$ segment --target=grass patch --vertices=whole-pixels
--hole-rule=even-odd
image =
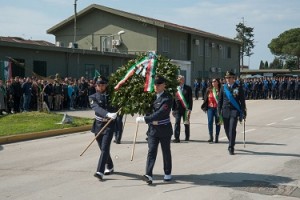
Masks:
[[[28,112],[26,113],[19,113],[11,115],[0,116],[0,137],[3,136],[15,135],[19,134],[37,132],[59,129],[67,128],[76,127],[87,125],[91,125],[93,122],[93,120],[88,118],[73,117],[73,124],[56,124],[62,121],[63,114],[50,113],[36,112]]]

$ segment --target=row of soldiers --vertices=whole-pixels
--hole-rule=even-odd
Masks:
[[[267,99],[295,100],[300,100],[300,81],[298,77],[288,77],[282,76],[284,77],[273,77],[253,78],[237,79],[236,82],[243,85],[246,100]],[[196,78],[194,83],[195,99],[196,100],[198,99],[198,95],[199,91],[202,93],[202,97],[204,97],[204,94],[211,81],[207,80],[208,81],[202,80],[200,84]],[[225,83],[225,79],[220,79],[223,84]]]
[[[244,79],[243,84],[246,99],[272,99],[293,100],[299,100],[300,98],[300,82],[298,77],[265,77],[263,78],[248,78]]]

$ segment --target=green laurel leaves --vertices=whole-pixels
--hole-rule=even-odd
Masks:
[[[126,64],[121,67],[114,73],[110,75],[109,82],[109,89],[112,99],[112,105],[122,109],[122,114],[130,114],[132,115],[137,114],[144,115],[152,111],[152,104],[155,98],[155,92],[144,92],[144,88],[145,78],[141,75],[135,74],[128,79],[118,90],[114,90],[114,88],[118,83],[124,77],[127,72],[127,70],[139,60],[146,56],[145,54],[138,56],[135,60],[131,60]],[[157,60],[156,75],[161,75],[167,80],[166,85],[167,92],[169,92],[172,96],[175,94],[178,83],[177,78],[179,67],[171,63],[170,60],[160,55],[157,55]]]

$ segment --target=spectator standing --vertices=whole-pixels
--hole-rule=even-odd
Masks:
[[[32,92],[32,79],[29,77],[27,77],[25,82],[22,84],[23,98],[23,112],[28,112],[30,111],[30,107]]]
[[[207,89],[207,83],[204,78],[203,80],[202,78],[201,84],[201,88],[202,100],[204,100],[205,93]]]
[[[195,94],[194,94],[195,96],[195,100],[198,100],[199,96],[200,84],[198,80],[199,79],[195,79],[194,84],[194,90]]]
[[[20,102],[21,104],[22,89],[20,81],[20,79],[17,75],[12,83],[12,92],[14,105],[13,108],[13,112],[16,113],[20,112],[21,107]]]
[[[4,85],[2,80],[0,80],[0,115],[7,114],[5,111],[7,108],[6,101],[5,103],[6,95],[6,89]]]

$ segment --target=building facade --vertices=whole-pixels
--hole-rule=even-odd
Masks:
[[[197,78],[203,79],[217,77],[223,77],[226,70],[234,70],[239,76],[240,56],[239,50],[241,44],[239,41],[192,28],[171,23],[114,9],[99,5],[93,4],[47,30],[47,34],[53,34],[56,40],[55,44],[39,44],[16,41],[18,42],[0,40],[0,47],[4,50],[0,52],[0,61],[6,61],[8,56],[24,64],[24,67],[20,67],[14,66],[13,76],[27,76],[34,72],[44,76],[49,76],[58,73],[62,76],[67,76],[78,77],[83,76],[91,78],[96,70],[102,74],[107,76],[121,66],[138,54],[153,51],[168,58],[181,69],[180,73],[186,76],[186,80],[187,84],[192,84],[193,80]]]
[[[91,49],[96,51],[129,54],[136,54],[149,51],[154,51],[168,58],[181,67],[181,74],[186,75],[188,84],[191,84],[193,79],[198,78],[203,78],[222,77],[227,70],[232,70],[239,74],[240,58],[239,50],[241,45],[239,41],[217,35],[192,28],[171,23],[122,11],[94,4],[79,12],[76,17],[72,16],[49,29],[47,33],[55,35],[57,45],[71,47],[73,46],[79,49]]]

